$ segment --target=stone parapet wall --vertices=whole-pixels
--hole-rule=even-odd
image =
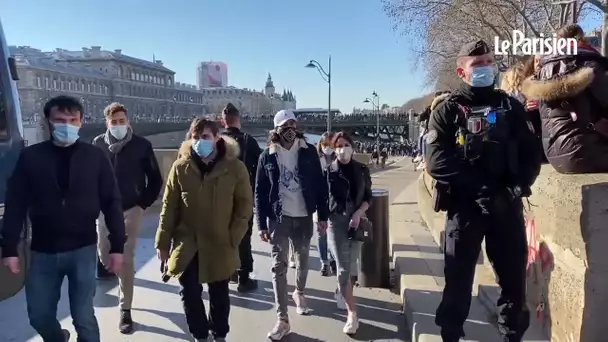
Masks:
[[[528,303],[531,310],[532,324],[530,329],[538,329],[553,342],[588,342],[603,341],[608,338],[608,326],[605,322],[603,314],[608,305],[608,175],[565,175],[557,173],[550,165],[544,165],[532,190],[533,194],[529,199],[529,206],[525,200],[526,217],[535,222],[537,242],[550,253],[549,267],[543,272],[540,267],[536,267],[537,272],[530,271],[528,282]],[[432,179],[428,174],[422,174],[419,180],[419,203],[421,215],[437,241],[441,241],[445,223],[445,213],[434,213],[431,207]],[[477,269],[483,275],[477,277],[481,297],[486,297],[491,304],[496,298],[498,293],[495,287],[489,286],[488,277],[493,281],[492,272],[488,270],[487,258],[483,258],[485,264]],[[544,310],[536,314],[539,301],[544,302]],[[536,255],[538,264],[540,258]]]

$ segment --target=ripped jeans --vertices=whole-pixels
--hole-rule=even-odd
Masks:
[[[296,263],[296,273],[295,286],[297,292],[304,293],[307,281],[309,252],[311,239],[313,235],[313,222],[312,217],[291,217],[283,216],[281,224],[275,221],[269,221],[269,226],[270,242],[272,246],[271,256],[273,261],[272,270],[272,279],[278,318],[282,320],[288,321],[288,289],[287,274],[290,246],[290,242],[292,245]]]
[[[352,276],[358,276],[359,267],[358,266],[362,244],[360,241],[349,240],[348,235],[350,215],[340,215],[332,214],[329,218],[329,226],[327,232],[328,245],[331,253],[336,260],[338,288],[343,296],[346,292],[348,281]]]

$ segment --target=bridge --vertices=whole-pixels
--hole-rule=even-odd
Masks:
[[[147,136],[164,133],[185,131],[189,128],[190,122],[132,122],[131,125],[134,131],[141,136]],[[337,120],[331,123],[334,130],[344,130],[355,136],[361,136],[376,137],[376,118],[369,119]],[[408,139],[408,121],[395,118],[383,118],[380,122],[380,130],[381,136],[386,136],[390,140],[402,138]],[[299,129],[307,133],[320,134],[326,131],[326,120],[303,120],[298,123]],[[80,131],[80,137],[85,140],[89,141],[106,130],[105,123],[85,123]],[[247,120],[242,121],[242,127],[245,131],[253,129],[264,129],[269,130],[273,128],[273,123],[271,119],[264,120]]]

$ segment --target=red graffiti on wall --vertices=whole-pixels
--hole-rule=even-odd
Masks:
[[[528,255],[527,270],[528,276],[532,278],[538,286],[543,280],[545,274],[553,268],[553,256],[546,242],[538,240],[538,237],[535,218],[531,215],[526,217],[526,229],[528,245]],[[543,293],[536,308],[536,313],[537,319],[541,319],[545,306],[546,301],[545,294]]]

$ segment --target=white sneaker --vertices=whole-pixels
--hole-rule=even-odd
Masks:
[[[300,315],[309,315],[312,310],[307,307],[305,295],[297,292],[292,293],[292,297],[296,305],[296,312]]]
[[[278,320],[274,327],[273,328],[267,335],[268,338],[274,341],[279,341],[290,333],[290,324],[287,322],[283,320]]]
[[[336,290],[335,297],[336,302],[338,310],[347,310],[344,298],[340,292],[338,291],[340,290]]]
[[[343,332],[348,335],[354,335],[357,331],[359,327],[359,323],[357,315],[354,313],[348,316],[346,323],[343,329]]]

